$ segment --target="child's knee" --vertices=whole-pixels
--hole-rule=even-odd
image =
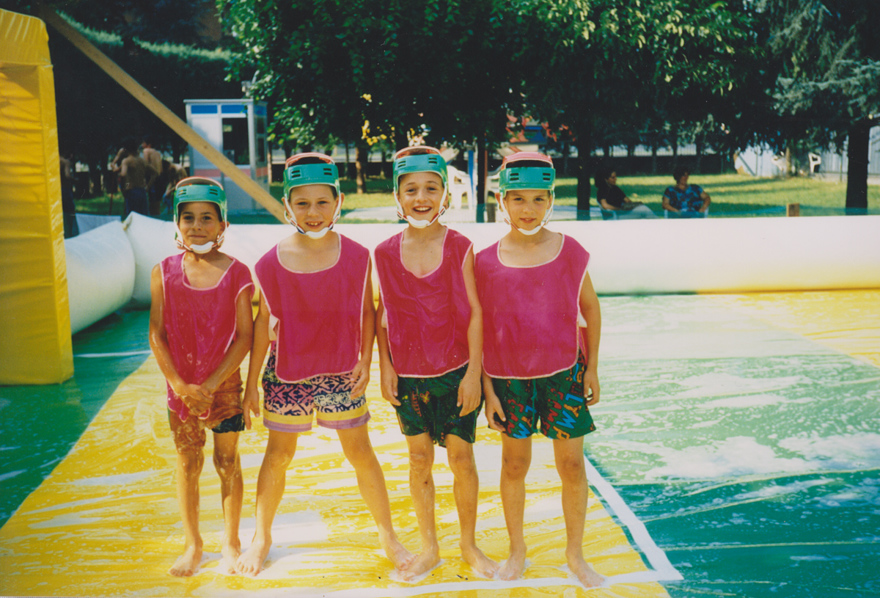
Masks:
[[[409,462],[411,472],[423,473],[430,472],[433,466],[433,451],[425,450],[421,448],[410,448],[409,455]]]
[[[455,476],[468,475],[476,472],[476,466],[471,445],[464,447],[460,447],[456,449],[451,449],[447,446],[447,457],[450,468]]]
[[[219,452],[215,451],[213,455],[213,461],[216,471],[221,475],[231,474],[239,468],[239,456],[237,452]]]
[[[530,460],[528,457],[519,455],[506,455],[502,457],[502,475],[510,479],[524,479],[529,470]]]
[[[579,482],[586,478],[586,472],[583,457],[580,455],[572,455],[558,458],[556,463],[558,474],[563,481],[575,482]]]
[[[204,456],[200,448],[198,449],[190,447],[182,450],[178,449],[178,466],[185,475],[200,475],[204,461]]]

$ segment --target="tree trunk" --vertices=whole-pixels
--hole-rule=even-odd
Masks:
[[[848,167],[847,171],[846,210],[867,210],[867,185],[869,146],[871,122],[866,119],[855,123],[850,127],[847,148]]]
[[[696,151],[696,162],[694,168],[697,173],[701,172],[702,164],[702,159],[704,151],[704,145],[703,141],[702,136],[697,136],[695,141]]]
[[[592,150],[593,138],[592,122],[586,122],[579,128],[577,140],[578,156],[576,165],[577,187],[577,220],[590,220],[591,174],[593,170]]]
[[[787,144],[785,149],[784,156],[784,169],[783,178],[788,178],[792,172],[792,153],[790,144]]]
[[[656,134],[652,135],[651,158],[651,174],[656,176],[657,172],[657,158],[659,142],[659,136]]]
[[[484,137],[480,136],[477,143],[477,174],[476,195],[477,205],[485,205],[487,194],[488,158],[487,145]]]
[[[366,182],[368,160],[368,146],[364,143],[359,142],[356,146],[356,177],[357,193],[367,193]]]

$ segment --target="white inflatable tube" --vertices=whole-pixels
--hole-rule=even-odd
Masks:
[[[591,253],[590,274],[598,294],[640,294],[806,290],[854,288],[880,288],[880,216],[852,217],[831,217],[610,221],[553,221],[548,228],[575,237]],[[137,275],[132,299],[148,305],[150,271],[161,259],[176,252],[173,224],[134,214],[126,231],[134,251]],[[294,230],[288,225],[232,225],[227,232],[224,250],[252,268],[261,255]],[[380,242],[404,228],[403,224],[339,224],[335,229],[371,249]],[[499,240],[509,228],[502,224],[450,223],[451,227],[473,239],[476,252]]]
[[[66,263],[72,334],[83,329],[129,303],[134,287],[136,269],[134,253],[120,222],[116,221],[99,227],[65,241]]]

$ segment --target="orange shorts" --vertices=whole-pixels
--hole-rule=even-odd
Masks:
[[[214,393],[209,418],[204,420],[193,415],[189,416],[185,422],[180,420],[179,416],[169,409],[169,421],[177,452],[181,454],[202,450],[206,443],[206,429],[210,429],[216,433],[239,432],[244,429],[242,402],[243,385],[239,370],[236,371],[226,379]]]

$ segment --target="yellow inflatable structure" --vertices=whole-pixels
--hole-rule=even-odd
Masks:
[[[0,247],[3,257],[0,264],[0,384],[40,384],[61,382],[73,375],[73,365],[61,202],[60,174],[53,77],[46,27],[41,20],[0,9],[0,148]]]

